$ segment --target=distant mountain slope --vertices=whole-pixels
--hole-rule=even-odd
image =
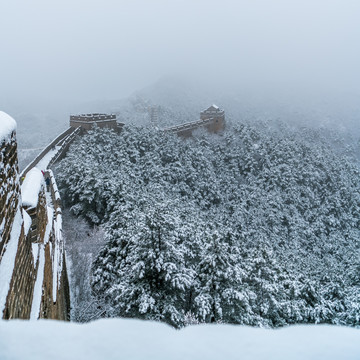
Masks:
[[[345,96],[341,99],[329,95],[321,100],[317,97],[284,88],[258,88],[255,83],[252,88],[241,84],[236,88],[229,89],[228,85],[221,82],[215,74],[214,78],[205,79],[182,79],[174,77],[165,77],[123,99],[103,100],[64,105],[44,103],[42,107],[17,105],[12,107],[13,111],[7,111],[18,119],[19,160],[21,167],[25,166],[36,154],[39,148],[43,147],[61,131],[67,127],[70,113],[85,113],[96,112],[115,113],[119,121],[139,125],[150,125],[150,107],[156,107],[158,114],[158,127],[165,127],[198,119],[200,111],[214,103],[225,109],[227,122],[250,121],[254,124],[258,121],[283,121],[299,128],[304,125],[319,128],[323,127],[335,129],[341,135],[346,137],[350,134],[355,140],[360,136],[359,118],[360,114],[360,108],[352,95]],[[353,138],[348,140],[354,142]]]

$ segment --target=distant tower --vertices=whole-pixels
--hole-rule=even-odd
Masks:
[[[70,126],[75,128],[80,126],[83,130],[87,131],[91,129],[94,124],[101,128],[109,128],[114,130],[118,130],[121,124],[117,124],[116,115],[112,114],[108,114],[92,113],[92,114],[70,115]]]
[[[152,127],[158,127],[158,106],[150,106],[149,109],[150,118],[150,122]]]
[[[222,110],[217,106],[214,104],[205,110],[200,113],[200,120],[204,121],[208,121],[211,120],[207,126],[208,131],[216,133],[225,129],[225,114],[224,110]]]

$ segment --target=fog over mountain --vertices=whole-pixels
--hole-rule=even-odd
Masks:
[[[350,97],[342,100],[342,107],[337,103],[338,99],[332,98],[320,100],[297,97],[292,101],[287,101],[285,95],[271,94],[264,96],[261,91],[251,93],[243,90],[231,91],[223,88],[206,86],[205,82],[196,82],[172,76],[166,76],[148,86],[138,90],[126,97],[115,100],[104,100],[81,102],[66,105],[62,107],[44,106],[44,109],[35,108],[23,109],[21,103],[14,113],[18,123],[18,132],[20,167],[22,168],[33,159],[40,150],[69,125],[69,114],[74,113],[83,113],[96,112],[115,113],[119,121],[129,124],[146,125],[150,123],[150,107],[157,106],[159,119],[158,127],[163,127],[196,120],[199,116],[199,112],[204,109],[210,104],[215,103],[225,109],[227,122],[283,121],[299,128],[303,126],[315,128],[324,127],[337,130],[342,137],[352,136],[354,141],[359,138],[360,132],[359,122],[360,112],[359,105]]]
[[[276,97],[286,95],[286,101],[296,101],[297,96],[327,100],[332,103],[335,97],[339,101],[359,94],[359,74],[357,66],[360,56],[358,41],[360,30],[358,24],[359,2],[350,0],[288,1],[282,0],[264,1],[204,0],[100,1],[96,0],[56,1],[35,0],[31,2],[15,0],[1,4],[0,43],[2,52],[0,75],[2,85],[0,90],[1,106],[7,110],[22,104],[42,107],[48,104],[69,104],[81,101],[122,98],[168,74],[177,74],[182,77],[193,78],[207,78],[209,87],[217,87],[254,94],[265,98],[270,94]]]
[[[0,4],[0,43],[1,55],[0,78],[0,108],[18,119],[19,149],[37,149],[43,146],[60,131],[66,128],[70,113],[94,111],[116,112],[122,121],[144,122],[147,118],[146,108],[150,105],[165,106],[166,121],[172,123],[197,117],[200,110],[214,102],[226,110],[227,118],[236,120],[266,118],[316,125],[334,126],[342,131],[358,132],[360,83],[358,67],[360,60],[358,15],[360,8],[359,1],[322,0],[312,1],[258,0],[254,1],[214,0],[153,0],[117,1],[79,0],[75,1],[16,0]],[[30,150],[27,154],[29,159],[35,155]]]

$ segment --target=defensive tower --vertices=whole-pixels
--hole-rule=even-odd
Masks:
[[[92,114],[70,115],[70,126],[74,128],[80,127],[86,131],[90,130],[94,124],[101,128],[109,128],[117,131],[121,128],[123,124],[118,124],[116,119],[116,115],[112,114],[90,113]]]
[[[217,106],[214,104],[208,108],[200,113],[200,120],[206,121],[207,120],[213,120],[208,124],[207,128],[209,132],[213,132],[216,133],[225,129],[225,114],[224,110],[222,110]]]
[[[200,120],[195,121],[173,126],[168,128],[163,129],[166,132],[170,132],[175,133],[180,136],[187,138],[192,136],[192,131],[200,128],[204,128],[208,131],[212,133],[217,133],[222,131],[225,127],[225,112],[215,105],[213,105],[200,113]]]

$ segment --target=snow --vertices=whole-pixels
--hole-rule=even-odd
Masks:
[[[33,243],[31,244],[32,248],[32,252],[34,263],[34,267],[36,270],[36,264],[39,254],[39,243]]]
[[[55,148],[46,153],[43,157],[36,165],[37,168],[44,171],[46,170],[48,165],[52,159],[57,153],[60,147],[61,146],[56,146]]]
[[[24,221],[24,233],[26,237],[28,233],[32,224],[32,222],[31,218],[25,210],[22,210],[23,217]]]
[[[38,244],[39,254],[39,263],[36,280],[34,288],[30,318],[30,320],[37,320],[39,316],[43,287],[44,272],[45,256],[44,245],[42,244]]]
[[[57,298],[57,290],[60,283],[62,267],[63,244],[62,231],[62,216],[58,213],[54,222],[54,229],[55,241],[53,261],[53,278],[52,282],[53,288],[53,301],[55,302]]]
[[[6,217],[4,217],[0,225],[0,241],[2,241],[2,236],[1,234],[3,233],[5,225]],[[0,194],[1,195],[2,195],[1,191]]]
[[[44,182],[42,172],[37,168],[32,168],[27,174],[25,178],[21,187],[22,198],[23,206],[36,207],[38,202],[38,197],[41,190],[41,186],[42,186]]]
[[[44,238],[44,244],[47,244],[50,238],[50,236],[52,228],[53,219],[54,211],[52,207],[48,206],[47,207],[47,223]]]
[[[217,105],[213,104],[212,107],[216,109],[220,109],[219,108]]]
[[[20,208],[18,208],[15,216],[10,235],[10,238],[6,246],[6,249],[1,260],[0,265],[0,314],[2,314],[4,310],[12,276],[15,263],[16,254],[17,252],[19,239],[21,232],[23,221]]]
[[[81,324],[41,320],[36,322],[16,320],[8,321],[0,321],[0,358],[18,360],[65,359],[108,359],[154,359],[158,360],[183,359],[191,360],[196,359],[224,359],[228,360],[237,359],[247,360],[274,359],[280,360],[327,359],[355,360],[360,358],[360,331],[356,329],[326,325],[296,326],[273,330],[227,325],[203,325],[191,326],[178,331],[160,323],[126,319],[107,319],[85,324]],[[21,338],[21,346],[18,345]]]
[[[51,169],[48,169],[49,175],[52,185],[53,191],[55,196],[55,200],[60,200],[60,193],[59,193],[55,178],[53,173]]]
[[[16,126],[17,126],[15,121],[11,116],[6,113],[2,111],[0,111],[0,142],[8,139],[13,131],[16,131]]]

